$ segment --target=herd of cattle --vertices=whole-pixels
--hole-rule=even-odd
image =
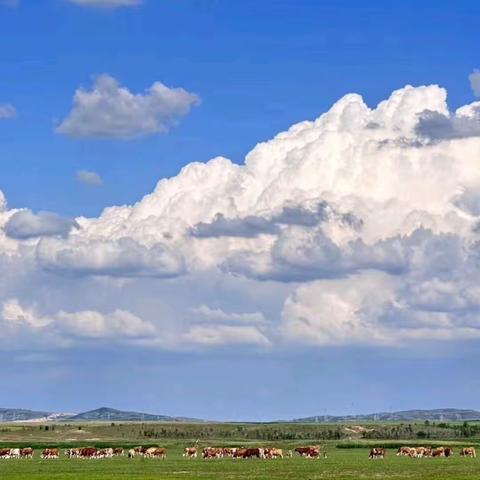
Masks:
[[[305,458],[318,459],[322,457],[327,458],[326,452],[322,450],[319,445],[312,446],[298,447],[293,451],[289,450],[284,453],[283,449],[270,447],[260,448],[242,448],[204,447],[201,453],[203,459],[214,459],[227,458],[246,459],[250,458],[273,459],[293,456],[294,452]],[[67,458],[94,459],[112,458],[116,456],[124,456],[126,451],[122,448],[106,448],[84,447],[82,448],[69,448],[63,453]],[[405,446],[398,449],[396,455],[414,458],[439,457],[451,457],[454,453],[451,447],[411,447]],[[140,446],[127,450],[128,458],[139,457],[165,459],[167,454],[166,449],[161,447],[144,447]],[[23,458],[34,458],[34,449],[29,448],[0,448],[0,459]],[[45,448],[39,456],[43,459],[58,459],[61,451],[57,448]],[[375,447],[370,450],[369,459],[385,458],[386,449],[382,447]],[[186,447],[183,456],[187,458],[197,458],[199,452],[197,447]],[[474,447],[465,447],[460,450],[460,456],[476,458],[476,452]]]
[[[399,448],[396,454],[398,456],[406,456],[412,458],[442,457],[451,457],[454,453],[452,447],[439,447],[435,448],[429,447],[411,447],[405,446]],[[371,459],[384,458],[386,454],[386,449],[382,447],[375,447],[370,450],[369,458]],[[474,447],[465,447],[460,450],[460,456],[476,458],[476,451]]]
[[[254,458],[271,459],[289,457],[293,456],[293,451],[290,450],[285,452],[281,449],[277,448],[239,448],[205,447],[202,451],[202,458],[206,459],[233,458]],[[70,448],[65,450],[64,454],[66,458],[96,459],[111,458],[117,456],[124,456],[126,451],[122,448],[106,448],[85,447],[81,448]],[[128,450],[127,453],[128,458],[139,457],[165,459],[167,454],[166,449],[161,447],[144,447],[140,446]],[[4,448],[0,449],[0,459],[23,458],[33,458],[34,451],[31,447],[26,448]],[[308,446],[295,448],[296,453],[305,458],[320,458],[322,454],[326,459],[326,453],[321,451],[320,446]],[[56,448],[46,448],[40,453],[40,458],[45,459],[58,459],[60,456],[60,449]],[[183,456],[187,458],[197,458],[199,452],[197,447],[186,447]]]

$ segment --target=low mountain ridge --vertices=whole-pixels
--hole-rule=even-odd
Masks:
[[[422,410],[418,409],[392,412],[385,412],[366,414],[338,416],[317,416],[302,418],[291,420],[288,422],[297,423],[337,423],[360,422],[388,421],[467,421],[480,420],[480,411],[465,409],[443,408],[445,409],[430,409]]]
[[[0,408],[0,422],[30,421],[39,418],[45,418],[53,414],[53,412],[35,411],[30,410],[26,409],[6,408]]]
[[[188,422],[195,423],[208,421],[194,418],[177,417],[130,411],[124,411],[108,407],[100,407],[100,408],[76,414],[11,408],[0,408],[0,423],[23,422],[36,422],[40,423],[49,422],[142,422]],[[456,421],[480,421],[480,411],[469,409],[443,408],[445,409],[419,409],[391,412],[385,412],[355,415],[333,416],[329,415],[315,416],[281,421],[281,423],[365,423],[379,421],[387,422],[394,421],[400,422],[431,421],[449,422]]]
[[[68,421],[153,421],[176,422],[197,422],[202,420],[190,418],[176,417],[129,411],[123,411],[107,407],[103,407],[92,410],[68,417]]]

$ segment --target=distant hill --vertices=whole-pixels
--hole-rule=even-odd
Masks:
[[[176,417],[128,411],[123,411],[106,407],[103,407],[72,416],[65,420],[72,421],[136,421],[134,422],[143,421],[153,421],[176,422],[197,422],[202,420],[190,418]]]
[[[202,420],[190,418],[168,416],[128,411],[123,411],[106,407],[102,407],[97,409],[77,414],[71,414],[42,411],[35,411],[23,409],[5,408],[0,408],[0,423],[21,422],[58,422],[62,421],[75,422],[79,421],[88,422],[95,421],[99,422],[116,421],[131,421],[135,422],[150,421],[177,422],[201,422]]]
[[[40,423],[49,422],[146,422],[206,422],[199,419],[184,417],[176,417],[130,411],[124,411],[106,407],[100,408],[77,414],[42,411],[34,411],[25,409],[5,408],[0,408],[0,423],[11,422],[36,422]],[[431,421],[480,421],[480,411],[463,409],[444,408],[446,409],[422,410],[411,410],[392,412],[385,412],[357,415],[334,416],[324,415],[281,421],[285,423],[365,423],[378,421],[383,422],[396,421],[400,422]]]
[[[446,408],[444,409],[422,410],[411,410],[392,412],[383,412],[359,415],[337,416],[318,416],[302,418],[291,420],[288,422],[303,423],[317,423],[322,422],[335,423],[358,422],[387,421],[455,421],[480,420],[480,412],[475,410]]]
[[[5,408],[0,408],[0,422],[28,421],[39,418],[45,418],[52,414],[52,412],[33,411],[25,409]]]

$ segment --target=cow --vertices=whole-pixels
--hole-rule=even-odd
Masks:
[[[396,454],[398,456],[410,456],[410,453],[413,447],[403,446],[404,447],[399,447]]]
[[[195,447],[186,447],[184,451],[183,457],[190,458],[197,458],[197,448]]]
[[[57,448],[47,448],[43,450],[41,456],[42,459],[58,459],[59,457],[59,449]]]
[[[233,458],[243,458],[247,450],[246,448],[236,448],[234,454],[233,453]]]
[[[270,459],[279,458],[283,458],[283,451],[282,449],[274,448],[264,448],[265,458]]]
[[[110,447],[108,448],[101,449],[97,451],[97,456],[100,458],[112,458],[114,455],[114,449]]]
[[[254,458],[252,457],[261,458],[265,458],[264,448],[247,448],[242,458]]]
[[[222,450],[222,456],[225,457],[231,457],[233,458],[237,448],[225,447]]]
[[[370,449],[369,459],[375,459],[379,458],[383,459],[385,457],[386,453],[386,452],[385,448],[381,447],[374,447]]]
[[[129,460],[130,458],[134,458],[136,456],[136,452],[134,448],[128,450],[128,456]]]
[[[202,455],[203,459],[218,459],[223,457],[223,448],[209,447],[205,447],[202,452]]]
[[[113,455],[116,456],[124,456],[124,449],[120,447],[117,447],[113,449]]]
[[[33,449],[30,447],[27,447],[20,449],[20,457],[25,458],[32,458],[34,453]]]
[[[476,456],[476,451],[474,447],[463,447],[460,452],[460,456],[467,457],[475,458]]]
[[[10,449],[10,458],[20,458],[20,449],[18,448],[14,448]]]
[[[78,458],[87,459],[92,459],[99,458],[98,456],[98,452],[97,448],[93,447],[86,447],[78,449]]]
[[[307,446],[305,447],[299,447],[295,448],[295,452],[299,453],[301,457],[308,458],[320,458],[320,446]]]
[[[148,449],[148,447],[138,446],[139,447],[134,447],[134,449],[133,449],[136,455],[145,455],[145,454]]]
[[[165,459],[166,457],[166,450],[165,448],[157,447],[149,447],[143,455],[147,458],[158,458]]]
[[[289,458],[293,457],[293,452],[292,450],[288,450],[285,455],[288,459]]]
[[[433,448],[432,455],[434,457],[445,457],[445,448],[443,447],[438,447],[434,449]]]
[[[449,457],[453,456],[454,453],[452,448],[450,447],[445,447],[444,450],[444,456],[448,458]]]
[[[11,458],[11,449],[9,448],[3,448],[1,449],[0,450],[0,459],[7,459]]]

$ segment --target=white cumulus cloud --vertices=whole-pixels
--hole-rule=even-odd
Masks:
[[[146,345],[179,349],[206,349],[235,344],[239,348],[273,348],[277,345],[412,345],[416,342],[477,340],[479,336],[480,228],[480,147],[478,101],[450,112],[445,89],[434,85],[399,89],[375,107],[368,106],[358,94],[345,95],[315,121],[304,121],[254,147],[241,166],[223,157],[185,166],[176,177],[160,180],[155,189],[133,205],[108,207],[96,218],[76,217],[77,227],[65,234],[30,236],[27,241],[7,235],[5,227],[17,211],[9,209],[0,195],[0,269],[0,301],[16,298],[21,305],[38,305],[38,311],[50,311],[54,300],[56,312],[115,312],[118,308],[153,323],[160,334],[144,340]],[[90,115],[103,101],[98,85],[90,92],[82,91],[71,115],[62,125],[96,125]],[[112,108],[121,110],[118,132],[132,137],[122,101]],[[129,92],[119,93],[128,105],[137,105],[137,97]],[[121,86],[107,77],[105,89],[112,88],[114,98]],[[84,314],[73,321],[88,324],[95,314]]]
[[[56,236],[67,236],[72,229],[78,227],[77,223],[72,219],[58,215],[52,212],[47,212],[41,211],[36,214],[29,210],[19,210],[10,217],[4,228],[6,236],[17,239],[28,239],[33,237]]]
[[[56,129],[57,133],[73,137],[122,138],[132,138],[152,134],[158,134],[168,132],[169,128],[178,124],[181,117],[185,116],[200,101],[198,96],[181,88],[169,88],[160,82],[156,82],[144,93],[135,94],[120,85],[116,79],[109,75],[104,74],[97,77],[91,90],[79,88],[74,95],[72,110]]]

